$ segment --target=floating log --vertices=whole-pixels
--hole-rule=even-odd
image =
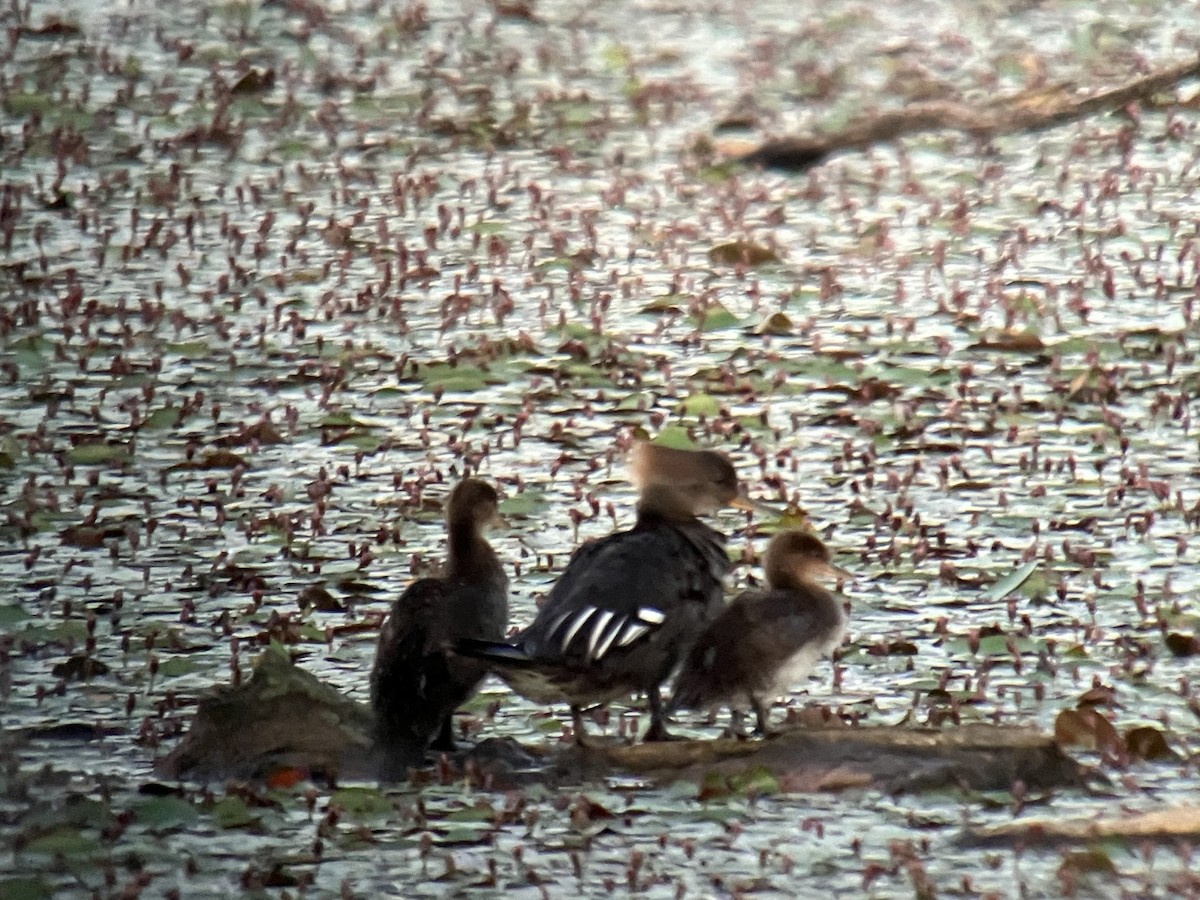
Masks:
[[[1009,790],[1018,782],[1037,790],[1082,784],[1088,771],[1064,753],[1053,739],[1031,728],[970,724],[946,729],[917,729],[885,726],[795,727],[760,741],[714,740],[581,748],[580,773],[601,774],[604,767],[646,774],[661,783],[686,779],[719,791],[721,779],[735,785],[748,770],[768,773],[782,792],[826,791],[869,786],[892,792],[907,792],[955,787],[977,790]]]
[[[1117,816],[1068,819],[1041,819],[1027,818],[992,826],[969,829],[960,842],[970,845],[1008,845],[1021,844],[1033,846],[1058,845],[1123,839],[1141,841],[1195,841],[1200,835],[1200,805],[1186,804]]]
[[[878,726],[796,727],[761,741],[722,739],[633,744],[595,739],[585,746],[557,742],[525,747],[512,740],[488,740],[447,760],[446,765],[485,774],[496,787],[539,781],[552,784],[576,784],[620,773],[639,773],[660,784],[688,779],[700,785],[701,793],[743,789],[747,773],[759,775],[756,789],[789,792],[825,791],[869,786],[895,792],[960,787],[978,790],[1008,790],[1019,781],[1031,790],[1081,784],[1087,771],[1061,751],[1054,739],[1031,729],[974,724],[940,730]],[[250,680],[242,686],[222,688],[200,702],[190,729],[177,747],[157,764],[159,775],[174,778],[267,777],[284,769],[336,778],[404,777],[408,770],[373,746],[372,712],[293,663],[286,649],[275,644],[259,657]],[[420,769],[426,761],[413,759],[407,765]]]

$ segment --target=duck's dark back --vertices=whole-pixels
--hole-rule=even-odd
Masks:
[[[679,522],[643,515],[635,528],[583,545],[573,556],[532,625],[520,636],[525,648],[535,658],[591,672],[592,680],[637,688],[658,683],[668,675],[704,627],[723,607],[724,578],[730,567],[722,535],[695,519]]]
[[[445,648],[461,637],[494,640],[502,638],[507,624],[507,579],[499,566],[485,577],[468,580],[428,578],[412,583],[397,601],[381,633],[371,678],[371,695],[382,740],[391,747],[410,747],[419,755],[453,710],[471,695],[486,672],[486,664],[448,654]]]

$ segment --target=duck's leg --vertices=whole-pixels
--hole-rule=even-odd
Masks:
[[[752,696],[751,699],[756,717],[756,724],[755,733],[764,737],[770,736],[769,723],[769,710],[770,704],[758,697]]]
[[[575,743],[581,745],[586,744],[586,732],[584,728],[583,715],[583,711],[581,706],[577,704],[572,704],[570,708],[572,719],[573,734]]]
[[[643,739],[645,742],[674,740],[674,738],[668,731],[666,725],[666,716],[660,692],[656,685],[647,690],[651,714],[651,724]]]
[[[431,744],[431,749],[452,752],[457,749],[456,743],[453,732],[452,714],[447,714],[444,718],[438,734]]]
[[[728,729],[728,735],[733,738],[738,739],[746,739],[746,734],[744,728],[744,723],[745,715],[740,707],[730,706],[730,723]]]

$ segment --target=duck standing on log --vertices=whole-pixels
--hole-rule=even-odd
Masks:
[[[632,452],[633,481],[640,491],[634,527],[585,544],[575,552],[532,623],[510,642],[459,641],[458,652],[483,660],[518,693],[538,703],[566,702],[570,706],[576,741],[584,741],[583,709],[634,693],[646,693],[652,718],[645,740],[668,739],[660,685],[672,674],[693,643],[723,607],[724,579],[730,567],[724,536],[697,518],[726,506],[751,507],[740,493],[736,471],[727,457],[714,451],[680,450],[638,441]]]
[[[446,505],[448,548],[442,576],[413,581],[394,603],[379,636],[369,687],[379,743],[393,769],[420,764],[428,747],[452,751],[455,746],[452,723],[452,712],[472,695],[488,670],[486,664],[454,654],[447,648],[459,639],[500,640],[506,632],[508,611],[508,582],[503,566],[484,535],[486,527],[499,519],[497,490],[482,480],[468,477],[453,488]]]
[[[820,658],[829,654],[843,642],[847,623],[842,603],[817,581],[821,576],[846,574],[832,565],[830,551],[818,537],[797,529],[779,532],[768,544],[764,562],[767,590],[747,590],[738,596],[716,617],[692,647],[677,677],[669,709],[709,709],[727,702],[733,711],[732,731],[739,733],[744,706],[754,709],[758,734],[768,734],[769,703],[810,673]]]

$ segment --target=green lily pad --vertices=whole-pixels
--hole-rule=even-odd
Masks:
[[[718,330],[742,327],[743,322],[722,304],[714,303],[701,312],[688,317],[702,331],[708,332]]]
[[[49,900],[53,895],[52,888],[38,878],[13,878],[0,881],[0,896],[10,900]]]
[[[709,417],[719,414],[721,407],[720,401],[708,393],[695,393],[681,401],[677,408],[678,413],[686,416]]]
[[[348,813],[354,815],[378,816],[390,814],[393,810],[393,804],[386,796],[377,789],[364,787],[348,787],[337,790],[330,798],[330,805],[340,807]]]
[[[153,832],[163,832],[193,826],[199,819],[199,810],[190,802],[174,795],[153,798],[135,806],[133,810],[138,824]]]
[[[528,490],[512,495],[501,501],[498,508],[501,515],[505,517],[528,518],[537,515],[546,509],[548,505],[545,494],[535,490]]]
[[[74,465],[102,465],[128,462],[130,455],[128,446],[120,444],[97,443],[79,444],[71,449],[66,454],[67,461]]]
[[[197,340],[195,341],[175,342],[167,345],[167,350],[189,359],[207,359],[210,355],[211,349],[207,341]]]
[[[655,298],[640,309],[640,313],[656,314],[667,312],[681,312],[690,303],[690,299],[687,295],[671,293]]]
[[[986,601],[999,601],[1020,588],[1037,570],[1039,566],[1039,562],[1035,560],[1018,567],[987,590],[981,597]]]
[[[189,656],[173,656],[161,662],[157,670],[158,676],[166,678],[172,678],[207,670],[211,668],[211,663],[206,663]]]
[[[480,221],[468,226],[468,230],[474,233],[484,236],[488,236],[502,234],[508,229],[501,223],[494,221],[486,220],[488,221]]]
[[[20,607],[15,605],[0,605],[0,629],[7,629],[13,626],[29,620],[33,617]]]
[[[155,430],[169,429],[177,426],[182,418],[182,412],[179,407],[171,406],[165,406],[151,412],[142,422],[142,427],[146,429]]]
[[[656,401],[656,397],[653,393],[646,391],[639,391],[628,394],[618,402],[615,408],[622,411],[633,410],[646,410],[652,408]]]
[[[744,795],[763,795],[779,793],[780,788],[779,781],[775,774],[766,766],[756,765],[730,779],[730,786],[737,793]]]
[[[71,826],[79,828],[102,828],[110,824],[114,817],[108,803],[82,796],[71,796],[64,806],[57,805],[41,807],[25,817],[22,823],[24,827],[37,830]]]
[[[322,418],[319,424],[321,428],[344,428],[367,429],[375,426],[372,423],[367,422],[347,412],[337,412],[329,414]]]
[[[436,389],[448,393],[469,393],[480,390],[489,384],[489,377],[480,367],[461,364],[453,366],[446,364],[425,365],[420,371],[420,378],[429,389]]]
[[[34,838],[27,843],[23,849],[23,853],[51,855],[57,857],[82,857],[97,853],[100,849],[100,844],[97,839],[76,828],[63,827]]]
[[[435,832],[436,843],[440,845],[476,845],[490,840],[494,827],[484,823],[463,823]]]
[[[665,426],[654,439],[653,443],[662,446],[677,449],[693,450],[697,449],[697,445],[690,437],[687,430],[680,426]]]
[[[213,818],[221,828],[227,829],[242,828],[254,825],[260,821],[260,816],[253,812],[242,798],[234,796],[227,796],[213,803],[212,812]]]
[[[444,817],[442,821],[449,821],[461,823],[470,822],[492,824],[495,819],[495,811],[487,801],[475,805],[463,807],[453,810]]]

